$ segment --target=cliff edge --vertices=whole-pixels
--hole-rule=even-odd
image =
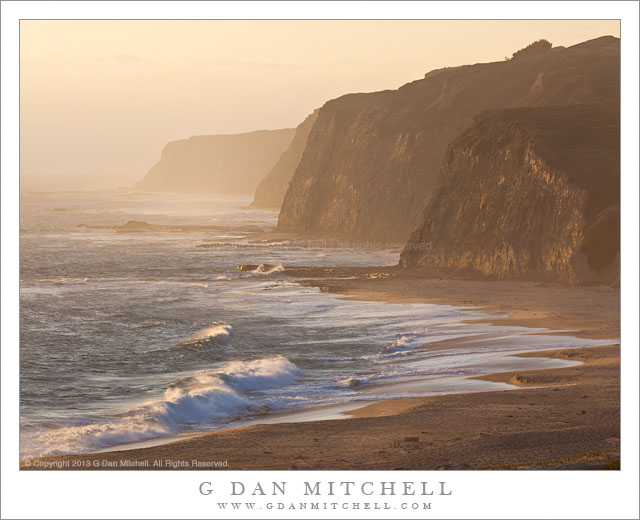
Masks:
[[[620,120],[618,107],[614,105],[577,105],[568,107],[548,107],[509,109],[480,114],[469,128],[448,147],[439,178],[418,228],[412,235],[402,252],[400,264],[406,268],[430,270],[449,276],[532,279],[582,284],[619,281],[620,223]]]
[[[402,246],[419,224],[425,206],[435,185],[448,144],[472,123],[474,115],[487,110],[531,106],[619,103],[620,41],[613,37],[603,37],[570,47],[542,48],[535,52],[517,53],[510,60],[442,69],[430,72],[422,79],[393,90],[366,94],[352,94],[327,102],[320,110],[307,141],[307,145],[284,198],[278,225],[279,230],[345,238],[349,240],[373,240]]]
[[[294,128],[269,131],[258,131],[240,134],[199,136],[168,143],[162,151],[160,159],[135,187],[140,190],[182,193],[225,193],[229,194],[252,193],[260,181],[274,165],[280,156],[289,145],[294,135]]]
[[[318,110],[316,110],[306,118],[296,129],[294,137],[289,146],[282,154],[274,166],[261,181],[255,191],[252,207],[259,208],[280,210],[286,191],[305,150],[309,134],[317,118]]]

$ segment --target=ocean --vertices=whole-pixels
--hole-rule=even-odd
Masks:
[[[369,251],[319,244],[302,247],[250,240],[255,232],[274,228],[278,212],[249,209],[250,197],[234,196],[159,194],[116,191],[76,193],[28,193],[21,195],[20,230],[20,458],[102,450],[134,442],[274,420],[303,420],[307,410],[331,410],[396,397],[513,388],[505,384],[471,380],[469,376],[534,366],[564,366],[573,362],[513,357],[507,354],[532,350],[578,347],[611,343],[562,335],[537,335],[538,329],[462,321],[486,317],[481,310],[458,306],[358,301],[302,284],[300,279],[285,274],[284,267],[343,267],[392,266],[398,262],[398,251]],[[422,345],[459,337],[460,348],[423,350]],[[238,265],[257,266],[238,271]]]

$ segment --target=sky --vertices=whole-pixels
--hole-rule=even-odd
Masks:
[[[393,89],[424,76],[425,72],[442,67],[501,60],[542,37],[558,46],[567,46],[604,35],[619,36],[619,21],[317,21],[255,21],[193,20],[189,21],[21,20],[20,25],[20,162],[22,186],[31,189],[80,189],[128,186],[139,180],[158,159],[166,142],[193,136],[295,127],[311,112],[329,100],[347,93]]]

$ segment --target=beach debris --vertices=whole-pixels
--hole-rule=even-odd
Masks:
[[[374,273],[370,273],[365,275],[365,278],[372,279],[388,278],[390,274],[386,273],[376,272]]]

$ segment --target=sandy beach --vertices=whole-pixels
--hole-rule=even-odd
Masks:
[[[354,416],[349,419],[255,424],[151,446],[100,453],[50,457],[20,463],[26,469],[308,469],[388,469],[618,469],[620,457],[620,347],[614,344],[607,346],[528,353],[520,356],[581,362],[562,368],[525,370],[487,375],[478,379],[513,385],[512,389],[387,400],[343,411]],[[619,287],[569,287],[544,283],[422,279],[396,275],[393,268],[379,277],[360,273],[356,279],[307,279],[304,283],[353,298],[394,302],[419,302],[464,305],[511,317],[497,317],[491,322],[506,321],[515,325],[547,328],[565,334],[597,339],[619,340]],[[449,348],[454,345],[443,341],[428,348]]]

